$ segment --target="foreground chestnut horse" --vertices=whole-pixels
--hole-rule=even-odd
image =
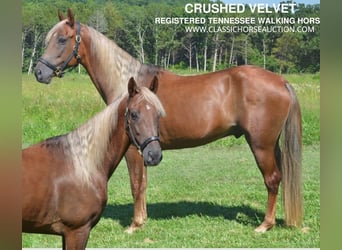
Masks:
[[[165,113],[157,97],[145,87],[138,88],[132,78],[129,83],[129,97],[125,96],[115,101],[104,110],[82,126],[68,134],[51,138],[22,150],[22,231],[32,233],[56,234],[63,236],[63,249],[85,249],[91,228],[95,226],[99,220],[107,201],[107,183],[129,146],[131,140],[140,148],[146,165],[157,165],[161,160],[161,150],[158,140],[158,118]],[[157,87],[156,80],[151,86],[154,91]]]
[[[66,18],[59,12],[60,21],[51,29],[46,38],[47,46],[35,69],[36,80],[48,84],[54,76],[62,76],[64,69],[81,63],[86,69],[90,77],[106,104],[110,104],[125,91],[125,84],[130,76],[134,76],[140,84],[149,83],[154,75],[160,80],[158,95],[168,115],[160,120],[160,141],[163,149],[177,149],[202,145],[223,137],[231,135],[238,137],[244,135],[254,155],[257,165],[262,173],[268,194],[267,207],[264,220],[260,226],[256,228],[256,232],[265,232],[275,224],[276,203],[279,185],[282,180],[285,217],[286,225],[301,226],[302,216],[301,170],[301,142],[302,136],[300,107],[293,88],[284,78],[269,71],[253,66],[242,66],[207,74],[191,76],[179,76],[158,67],[142,64],[120,48],[112,41],[92,28],[75,22],[74,15],[70,9]],[[134,218],[128,232],[132,232],[137,228],[143,226],[147,219],[145,194],[147,173],[139,154],[134,147],[130,147],[125,155],[130,175],[132,192],[134,199]]]

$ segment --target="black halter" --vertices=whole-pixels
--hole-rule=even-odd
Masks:
[[[76,31],[75,44],[72,52],[69,56],[65,61],[64,63],[59,66],[56,66],[50,63],[46,60],[41,57],[37,60],[39,61],[48,67],[53,70],[55,76],[59,77],[59,78],[63,77],[63,76],[65,72],[63,72],[64,70],[72,59],[74,57],[76,58],[77,62],[77,64],[69,69],[70,70],[71,70],[77,66],[80,62],[81,57],[80,56],[78,53],[79,47],[81,41],[80,30],[80,23],[78,22],[76,22],[77,28],[76,26]]]
[[[140,145],[133,134],[132,130],[130,126],[130,118],[129,120],[130,112],[127,106],[125,114],[125,116],[126,131],[128,134],[130,139],[136,147],[141,156],[144,149],[145,149],[148,144],[154,141],[156,141],[160,142],[159,136],[152,136],[148,138],[141,144]]]

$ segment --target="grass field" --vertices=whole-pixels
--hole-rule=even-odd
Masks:
[[[263,219],[266,202],[266,192],[261,175],[250,151],[243,139],[223,139],[201,147],[163,152],[164,156],[162,163],[158,167],[148,168],[148,182],[147,197],[149,218],[145,228],[131,235],[123,232],[129,225],[133,215],[133,208],[127,169],[124,160],[120,165],[109,182],[108,204],[100,221],[91,232],[88,247],[115,248],[127,247],[136,248],[179,248],[183,247],[192,248],[200,247],[225,248],[260,248],[316,248],[320,247],[320,159],[319,132],[320,92],[318,75],[290,75],[285,77],[295,86],[302,107],[304,136],[303,167],[304,199],[305,214],[303,228],[286,228],[283,222],[283,212],[279,201],[277,211],[277,227],[264,234],[256,234],[253,230]],[[22,127],[23,131],[22,142],[23,148],[48,137],[65,133],[77,127],[104,107],[102,100],[86,75],[68,75],[64,78],[55,80],[48,86],[36,83],[34,77],[23,75],[22,94],[23,98]],[[57,236],[23,234],[22,241],[24,247],[61,247],[61,238]]]

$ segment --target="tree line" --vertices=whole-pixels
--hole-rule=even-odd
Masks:
[[[155,24],[155,17],[268,17],[273,18],[290,16],[283,13],[262,14],[246,12],[237,14],[222,13],[210,14],[189,14],[184,12],[184,7],[188,0],[168,0],[164,1],[152,0],[23,0],[22,5],[22,71],[31,73],[38,59],[44,51],[45,45],[44,40],[47,33],[58,21],[57,12],[58,8],[64,12],[69,8],[73,10],[78,21],[93,27],[114,41],[130,54],[144,63],[159,65],[165,68],[174,69],[189,69],[195,71],[213,71],[241,64],[254,64],[279,73],[289,73],[304,72],[312,73],[320,71],[320,26],[318,22],[309,25],[314,27],[314,32],[203,32],[188,32],[183,24]],[[320,4],[312,5],[297,4],[295,13],[290,15],[294,18],[319,18]],[[199,0],[195,2],[207,3],[214,2],[207,0]],[[265,28],[273,24],[264,23]]]

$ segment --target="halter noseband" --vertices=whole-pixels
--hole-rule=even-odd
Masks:
[[[126,132],[128,133],[129,137],[138,150],[138,151],[141,156],[143,151],[147,146],[147,145],[154,141],[156,141],[160,142],[159,136],[152,136],[146,139],[143,143],[139,144],[139,142],[138,142],[133,134],[133,132],[130,125],[130,119],[129,121],[130,112],[128,108],[129,107],[126,107],[125,118]]]
[[[77,64],[71,68],[69,69],[71,70],[77,66],[80,62],[81,57],[80,56],[78,53],[80,42],[81,44],[80,27],[80,23],[78,22],[76,22],[77,27],[76,30],[75,44],[72,52],[63,64],[59,66],[56,66],[50,63],[46,60],[41,57],[37,60],[39,61],[48,67],[53,70],[55,76],[59,77],[59,78],[63,77],[63,76],[65,72],[63,72],[64,70],[72,59],[74,57],[76,58],[77,62]]]

